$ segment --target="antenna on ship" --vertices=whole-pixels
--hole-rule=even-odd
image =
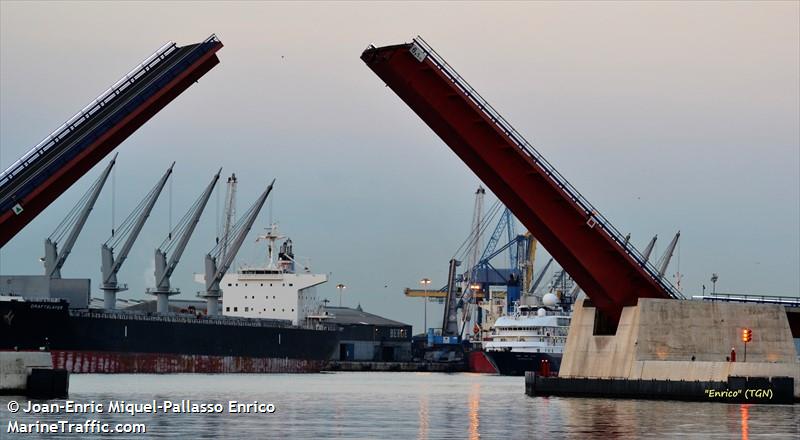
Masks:
[[[274,247],[276,241],[285,237],[278,233],[278,223],[271,223],[269,228],[266,228],[267,232],[264,234],[257,237],[256,241],[268,240],[267,253],[268,251],[267,260],[267,270],[277,270],[277,265],[275,260],[275,256]]]
[[[216,244],[205,257],[205,292],[198,293],[199,297],[206,299],[207,303],[207,312],[209,316],[219,315],[219,299],[223,296],[219,283],[227,272],[263,206],[274,185],[274,179],[261,195],[230,229],[230,234],[233,238],[229,245],[226,255],[222,258],[222,242]]]

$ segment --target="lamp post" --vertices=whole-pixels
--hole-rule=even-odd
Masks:
[[[427,297],[428,290],[428,286],[432,281],[428,278],[424,278],[419,281],[423,287],[425,295],[424,298],[424,326],[423,333],[427,334],[427,309],[428,295]]]
[[[345,285],[340,283],[341,284],[337,284],[336,288],[338,289],[339,293],[339,307],[342,307],[342,294],[343,290],[347,287]]]
[[[712,281],[712,294],[715,294],[716,292],[716,282],[718,281],[718,277],[719,278],[717,273],[713,273],[711,278],[710,279],[711,283]]]

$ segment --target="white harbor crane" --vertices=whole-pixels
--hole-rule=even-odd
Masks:
[[[117,155],[116,153],[103,172],[51,235],[45,241],[45,255],[43,259],[45,271],[45,276],[56,279],[61,277],[61,270],[87,220],[102,189],[115,163]],[[58,251],[58,242],[66,235],[61,252]]]
[[[227,246],[227,250],[223,258],[222,253],[225,246],[220,241],[205,257],[205,292],[198,293],[199,297],[206,299],[207,303],[207,315],[212,316],[219,315],[219,300],[222,295],[219,283],[227,272],[251,228],[273,187],[275,181],[274,179],[261,195],[236,223],[230,230],[231,236],[235,237]]]
[[[206,188],[167,237],[155,251],[155,288],[147,289],[147,293],[157,296],[157,312],[163,314],[169,313],[169,296],[180,293],[179,289],[172,289],[170,285],[170,277],[177,266],[183,253],[218,180],[221,172],[221,167]],[[172,251],[169,261],[167,261],[167,254]],[[173,236],[179,239],[173,240]]]
[[[483,229],[482,225],[483,207],[485,194],[485,190],[480,184],[476,191],[475,196],[471,235],[471,241],[468,248],[470,252],[467,261],[467,265],[468,271],[464,273],[467,277],[466,282],[471,283],[476,274],[475,269],[479,260],[479,253],[481,250],[481,241]]]
[[[460,262],[454,258],[450,260],[448,273],[447,294],[445,302],[441,331],[442,336],[460,336],[458,325],[457,316],[458,299],[456,281],[456,272]]]
[[[102,276],[101,289],[104,293],[104,309],[113,310],[116,305],[116,293],[127,289],[127,285],[120,285],[117,281],[117,274],[128,255],[133,245],[168,179],[172,172],[175,162],[169,168],[157,183],[127,218],[123,222],[116,231],[112,231],[112,235],[101,247],[101,266]],[[114,250],[124,239],[125,241],[115,260]]]

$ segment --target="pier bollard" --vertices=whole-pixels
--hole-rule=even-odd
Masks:
[[[525,393],[530,396],[535,396],[535,384],[536,372],[532,371],[525,371]]]
[[[27,378],[26,394],[28,397],[40,399],[67,398],[68,396],[69,373],[64,369],[40,368],[32,368]]]

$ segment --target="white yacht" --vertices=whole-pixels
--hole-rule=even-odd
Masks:
[[[570,315],[556,306],[557,300],[554,294],[544,295],[542,306],[518,305],[514,314],[498,317],[489,334],[484,336],[483,347],[487,357],[501,375],[523,375],[525,371],[542,371],[542,360],[547,360],[551,372],[558,371],[570,324]]]

